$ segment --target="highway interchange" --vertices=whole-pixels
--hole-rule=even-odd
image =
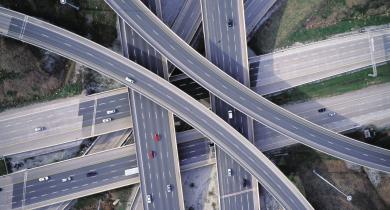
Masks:
[[[298,117],[263,98],[256,94],[227,75],[207,60],[179,38],[146,8],[142,3],[135,1],[122,2],[116,1],[106,1],[124,20],[146,40],[175,65],[189,76],[211,92],[223,100],[254,119],[264,124],[278,132],[316,149],[339,158],[362,165],[384,171],[390,171],[390,151],[359,142],[344,136],[332,132]],[[368,154],[366,157],[359,154]],[[139,11],[135,13],[129,11]]]
[[[119,65],[126,66],[122,69],[129,69],[133,70],[124,75],[130,75],[138,82],[134,85],[130,85],[132,88],[156,102],[162,105],[180,116],[215,142],[236,159],[239,163],[244,165],[257,179],[266,185],[265,187],[273,193],[284,206],[288,208],[298,208],[299,204],[305,206],[304,208],[311,208],[291,184],[285,181],[281,181],[282,185],[287,186],[282,193],[279,185],[273,182],[285,179],[283,175],[269,162],[264,158],[260,152],[253,150],[253,146],[244,143],[245,139],[237,133],[224,128],[225,124],[220,120],[209,116],[211,113],[206,109],[199,107],[200,105],[195,106],[197,102],[189,98],[165,83],[159,78],[144,72],[141,73],[137,70],[143,68],[117,57],[114,53],[105,50],[93,43],[88,43],[99,49],[88,50],[88,45],[82,45],[89,42],[79,37],[73,35],[67,32],[46,24],[36,19],[18,14],[5,10],[1,10],[2,14],[0,24],[1,32],[5,33],[14,38],[21,39],[26,42],[40,46],[86,64],[125,83],[123,77],[124,72],[111,70],[114,73],[106,71],[112,67]],[[352,142],[342,142],[347,144],[346,150],[355,150],[359,146],[363,146],[366,148],[358,148],[364,150],[369,150],[366,157],[358,158],[351,162],[356,162],[386,171],[388,170],[386,163],[388,156],[388,152],[377,148],[370,147],[366,145],[356,145],[356,143],[351,147],[347,146]],[[278,129],[278,125],[275,122],[280,120],[279,115],[273,116],[273,122],[265,121],[259,114],[256,119],[261,122],[267,122]],[[318,134],[309,133],[310,137],[305,136],[305,134],[298,136],[288,132],[287,135],[297,140],[301,140],[303,135],[304,140],[313,138]],[[331,136],[317,136],[326,139],[346,139],[339,135],[335,135],[327,131],[320,129],[323,133]],[[58,38],[62,43],[56,43],[54,39],[51,43],[46,43],[43,47],[40,41],[43,36],[47,41],[49,37]],[[194,110],[198,110],[199,115],[195,116],[187,110],[179,107],[186,104]],[[165,91],[163,96],[158,94],[153,86],[157,84],[160,88],[164,87]],[[375,160],[367,159],[375,154],[381,156],[379,164],[375,165]],[[234,149],[234,145],[230,144],[226,139],[238,143],[242,144],[242,149]],[[179,99],[188,99],[192,104],[185,100],[179,101],[175,103],[168,100],[164,100],[164,97]],[[95,60],[91,62],[90,55],[99,56],[103,62]],[[77,46],[86,48],[80,52],[70,48]],[[273,179],[269,179],[268,173],[275,173]],[[309,124],[305,124],[314,130],[319,128]],[[250,109],[243,109],[249,113],[256,116]],[[248,154],[249,158],[239,156],[240,153],[244,154]],[[227,85],[238,85],[228,80]],[[328,145],[331,149],[336,150],[341,149]],[[279,128],[278,131],[286,135],[285,131]],[[18,19],[12,19],[7,15],[13,15]],[[289,194],[288,190],[295,191],[296,194]],[[277,109],[277,114],[282,114],[281,109]],[[214,128],[218,134],[211,132]],[[258,169],[265,170],[272,169],[267,172],[262,171]],[[170,54],[165,50],[164,55]],[[292,115],[288,115],[289,118],[294,118]],[[59,31],[62,33],[57,33],[52,31]],[[209,119],[208,123],[203,119]],[[208,125],[208,126],[202,125],[202,122]],[[240,151],[243,149],[248,151],[246,152]],[[75,46],[73,42],[79,43]],[[88,54],[90,59],[86,60]],[[236,103],[234,100],[228,102]],[[303,122],[296,122],[300,125]],[[254,164],[253,160],[258,159]],[[225,97],[230,98],[225,93]],[[241,110],[244,108],[238,106]],[[356,157],[352,154],[352,158]],[[82,55],[82,52],[87,52]],[[220,91],[222,89],[215,89]],[[295,198],[299,199],[294,201]],[[205,83],[211,83],[209,81]],[[267,119],[269,116],[265,116]],[[47,30],[49,28],[52,30]],[[60,47],[55,47],[59,45]],[[353,141],[348,139],[348,141]],[[214,93],[213,91],[207,88]]]

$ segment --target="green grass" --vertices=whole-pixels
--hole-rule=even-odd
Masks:
[[[82,91],[82,84],[80,83],[75,83],[73,84],[67,84],[65,85],[61,88],[47,95],[35,95],[33,98],[29,99],[20,99],[16,98],[15,100],[11,101],[3,101],[0,105],[0,112],[10,108],[20,107],[28,105],[33,103],[54,100],[56,99],[69,97],[73,96],[80,95]],[[11,91],[11,92],[6,94],[16,95],[17,93]]]
[[[361,2],[354,5],[350,2],[358,2],[353,0],[280,0],[278,9],[273,13],[254,35],[248,45],[258,54],[265,54],[281,48],[287,47],[297,42],[310,42],[324,39],[336,34],[348,32],[352,30],[367,26],[380,25],[386,24],[390,22],[390,3],[386,0],[371,0],[364,3]]]
[[[296,42],[317,41],[322,40],[333,35],[350,31],[353,29],[361,28],[366,26],[379,25],[390,23],[390,16],[371,16],[366,19],[354,20],[345,20],[341,21],[334,25],[328,27],[315,29],[301,29],[291,34],[288,39],[282,44],[286,46],[291,45]]]
[[[367,75],[372,72],[372,68],[368,68],[361,71],[343,75],[327,80],[321,82],[302,85],[284,92],[280,94],[268,97],[273,102],[280,105],[292,102],[309,100],[310,99],[342,94],[348,92],[365,88],[371,85],[375,85],[390,82],[390,64],[386,64],[378,67],[377,66],[378,76],[374,78]]]
[[[0,176],[8,174],[7,173],[7,171],[6,166],[4,160],[5,159],[0,158]]]

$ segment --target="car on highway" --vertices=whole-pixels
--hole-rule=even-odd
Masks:
[[[242,186],[245,187],[246,187],[250,185],[250,183],[248,179],[244,178],[243,177]]]
[[[155,151],[152,150],[148,152],[148,159],[154,159],[155,155]]]
[[[160,139],[160,137],[158,133],[155,133],[154,136],[154,141],[157,143]]]
[[[61,181],[63,182],[71,181],[73,178],[70,176],[69,176],[65,178],[62,178]]]
[[[228,119],[232,119],[233,117],[233,111],[232,110],[228,110],[227,114],[228,112]]]
[[[96,171],[93,171],[89,172],[85,175],[88,177],[92,177],[97,175],[97,172]]]
[[[113,110],[107,110],[106,113],[108,114],[112,114],[116,113],[116,109],[111,109]]]
[[[151,203],[152,201],[152,195],[151,194],[147,194],[146,197],[147,203]]]
[[[326,111],[326,108],[321,108],[317,110],[319,111],[317,112],[320,112],[321,113]]]
[[[336,115],[336,113],[335,112],[331,112],[327,114],[329,115],[327,116],[332,117]]]
[[[45,127],[38,127],[34,128],[35,133],[36,132],[39,132],[45,130]]]
[[[132,84],[136,82],[132,79],[128,77],[126,77],[125,80],[130,83]]]
[[[232,169],[230,168],[228,168],[227,173],[228,176],[232,176]]]
[[[40,182],[48,181],[50,178],[49,176],[44,176],[46,177],[41,177],[37,180]]]
[[[107,123],[112,121],[112,119],[110,118],[105,118],[101,121],[104,123]]]
[[[172,192],[172,186],[173,185],[169,184],[167,186],[167,192]]]
[[[230,19],[228,21],[228,27],[233,27],[233,21],[234,20]]]

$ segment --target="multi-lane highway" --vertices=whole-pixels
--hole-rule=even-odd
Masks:
[[[2,113],[0,121],[0,141],[1,145],[0,152],[1,156],[9,155],[42,148],[82,139],[132,127],[132,123],[129,110],[128,98],[126,89],[119,89],[115,91],[110,91],[100,94],[96,94],[89,96],[77,97],[46,104],[43,106],[34,105],[31,107],[18,109]],[[102,120],[111,116],[113,120],[107,124],[103,124]],[[116,113],[109,115],[105,112],[110,109],[117,109]],[[43,131],[34,131],[39,127],[44,127]]]
[[[172,113],[163,108],[139,93],[129,90],[129,94],[134,124],[135,139],[137,148],[137,159],[139,164],[141,183],[141,190],[145,209],[180,209],[184,210],[184,205],[179,164],[173,118]],[[125,45],[124,51],[127,49],[128,53],[124,52],[124,55],[163,78],[168,76],[167,70],[168,68],[167,61],[156,51],[132,30],[126,25],[121,32],[123,39],[122,45]],[[155,10],[161,8],[160,1],[150,1],[146,4],[155,14],[162,13]],[[170,186],[171,190],[167,190],[168,186]],[[150,195],[150,201],[146,198]]]
[[[379,64],[390,60],[390,28],[361,33],[348,35],[288,49],[264,55],[253,57],[249,59],[251,71],[251,84],[252,90],[262,95],[273,93],[307,83],[333,76],[372,65],[373,62]],[[374,59],[370,55],[372,54]]]
[[[299,192],[276,167],[251,145],[245,144],[242,136],[234,131],[227,129],[226,124],[197,102],[184,94],[161,79],[149,73],[141,67],[122,58],[100,46],[68,32],[35,19],[21,14],[14,14],[12,11],[2,10],[2,19],[1,23],[2,33],[6,32],[8,36],[28,42],[53,51],[65,56],[76,60],[100,71],[126,84],[124,78],[129,75],[139,81],[131,87],[144,94],[169,109],[173,111],[192,125],[200,130],[232,155],[264,184],[268,190],[274,194],[284,206],[291,208],[298,205],[304,208],[310,208],[310,206]],[[139,18],[145,11],[141,13],[135,13]],[[115,73],[107,71],[109,69],[114,69]],[[277,187],[284,186],[283,190]],[[191,107],[192,111],[185,109]],[[123,71],[129,68],[129,72]],[[45,39],[44,43],[39,40]],[[77,49],[71,46],[78,46]],[[11,25],[14,27],[9,27],[12,20]],[[278,186],[275,182],[279,182]]]
[[[113,189],[133,183],[139,182],[138,174],[134,174],[129,176],[125,176],[124,170],[137,167],[137,164],[134,145],[117,149],[94,154],[61,162],[19,172],[6,176],[0,177],[0,186],[4,189],[0,193],[0,203],[1,209],[28,209],[40,207],[104,191],[108,189]],[[50,178],[44,181],[38,181],[38,179],[47,176]],[[96,174],[87,177],[88,172],[96,172]],[[71,179],[64,182],[61,180],[69,177]]]
[[[285,107],[289,110],[316,123],[320,124],[324,126],[331,125],[334,129],[345,128],[353,128],[355,123],[365,124],[373,122],[383,121],[385,124],[390,118],[390,112],[387,111],[390,109],[390,93],[388,84],[377,86],[329,98],[296,104]],[[198,131],[190,130],[191,131],[181,132],[177,134],[180,161],[182,170],[188,166],[196,163],[200,166],[208,165],[204,162],[213,157],[209,143]],[[273,141],[268,141],[258,137],[256,143],[264,152],[271,148],[277,148],[284,143],[289,142],[295,143],[295,141],[289,140],[282,136],[274,136],[266,139],[270,140],[273,139],[281,144],[276,147],[273,145]],[[329,110],[327,113],[318,113],[318,108],[325,107]],[[69,167],[75,164],[57,166],[67,172]],[[46,166],[39,168],[38,173],[43,175],[50,170],[43,170]],[[258,127],[257,133],[268,132],[262,127]],[[338,114],[332,118],[327,115],[331,112],[335,112]],[[83,161],[83,166],[94,165],[87,161]],[[134,155],[134,149],[132,153],[126,152],[126,155]],[[115,152],[113,158],[121,153],[122,152]],[[58,189],[60,191],[66,187],[65,185]],[[17,179],[14,179],[14,183],[16,183]],[[10,175],[15,177],[15,174]],[[57,164],[64,164],[62,162]]]
[[[233,78],[249,87],[249,69],[246,42],[246,36],[242,1],[225,0],[215,1],[201,0],[203,28],[206,56],[209,60]],[[257,187],[257,183],[246,170],[224,152],[217,147],[216,152],[220,208],[223,209],[259,209],[259,199]],[[241,113],[211,94],[211,106],[213,111],[253,143],[253,122]],[[242,184],[246,182],[251,184]]]
[[[114,0],[106,0],[107,3],[135,30],[146,40],[175,65],[193,79],[217,96],[234,107],[243,112],[257,121],[264,124],[278,132],[316,149],[342,159],[372,168],[388,172],[390,171],[390,151],[356,141],[352,139],[323,128],[307,121],[281,108],[265,99],[239,83],[219,69],[194,50],[177,36],[167,27],[158,20],[150,11],[137,1],[130,1],[126,2]],[[135,13],[127,13],[130,11],[138,11]],[[368,154],[364,157],[360,154]]]

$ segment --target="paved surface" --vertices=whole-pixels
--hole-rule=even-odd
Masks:
[[[1,209],[19,209],[23,206],[28,209],[40,207],[87,195],[112,189],[127,185],[131,183],[139,182],[138,175],[124,176],[124,169],[137,167],[137,164],[134,145],[117,149],[111,150],[65,161],[19,172],[6,176],[0,177],[0,184],[3,189],[0,202]],[[88,178],[85,174],[91,171],[96,171],[98,175]],[[39,182],[38,177],[50,176],[49,181]],[[70,176],[73,180],[66,182],[62,182],[61,179]]]
[[[275,4],[276,0],[246,0],[245,3],[245,17],[246,33],[249,40],[250,36],[255,33],[259,25],[260,21],[264,18],[271,7]]]
[[[382,63],[390,60],[390,28],[339,37],[302,46],[255,57],[249,59],[251,71],[251,86],[254,91],[262,95],[273,93],[303,84],[326,78],[372,65],[373,62],[378,63]],[[373,59],[371,57],[372,53]]]
[[[18,109],[0,114],[0,140],[1,144],[0,153],[1,156],[9,155],[42,148],[60,144],[100,135],[105,133],[132,127],[132,122],[130,116],[127,91],[123,89],[119,89],[115,91],[109,91],[104,93],[81,97],[77,97],[52,103],[38,104],[42,106],[33,105],[27,108]],[[102,125],[102,119],[110,117],[114,120],[106,125]],[[116,109],[117,113],[109,115],[105,112],[109,109]],[[37,127],[45,127],[45,130],[38,132],[33,131]]]
[[[349,129],[355,127],[353,123],[366,124],[380,121],[388,124],[388,119],[390,119],[390,83],[372,87],[342,95],[319,100],[296,104],[285,107],[291,111],[324,126],[328,125],[332,125],[336,128],[342,128]],[[181,168],[184,168],[192,163],[201,162],[209,158],[214,158],[209,147],[209,143],[198,131],[190,130],[185,132],[181,132],[177,134],[179,153]],[[264,151],[272,147],[272,141],[265,141],[258,135],[256,144]],[[337,112],[337,117],[328,117],[328,113],[320,114],[316,111],[321,107],[325,107],[330,111]],[[271,138],[281,142],[292,142],[282,136],[274,136]],[[64,167],[64,162],[57,163],[62,165],[55,168],[67,170],[66,167],[77,167],[75,163]],[[44,175],[45,171],[50,173],[50,170],[44,170],[46,166],[40,168],[38,174]],[[19,178],[13,178],[15,184]],[[128,152],[125,155],[135,155]],[[4,185],[0,178],[1,187]],[[9,178],[7,184],[12,183]],[[115,151],[115,155],[121,154]],[[100,160],[103,158],[95,158],[94,159]],[[13,177],[18,174],[12,174]],[[267,133],[267,130],[262,131]],[[257,129],[255,131],[261,131]],[[6,196],[0,196],[4,198]]]
[[[206,56],[210,61],[220,68],[226,73],[238,81],[249,86],[249,69],[247,52],[245,27],[242,1],[226,0],[215,1],[201,0],[203,27]],[[221,209],[259,209],[259,197],[257,189],[257,183],[247,171],[222,150],[217,147],[216,151],[217,167],[218,173],[219,201]],[[216,113],[244,136],[253,142],[253,122],[244,115],[213,95],[211,95],[211,104],[212,110]],[[252,183],[248,186],[243,186],[242,182],[244,179]],[[233,119],[228,118],[228,110],[233,110]],[[227,170],[232,170],[232,176],[227,175]],[[232,27],[227,26],[229,21],[232,21]],[[242,197],[243,192],[246,196]]]
[[[181,183],[181,178],[174,125],[172,113],[163,108],[139,93],[129,90],[130,101],[134,123],[135,140],[137,148],[137,159],[139,164],[141,184],[141,190],[145,209],[161,209],[184,210],[184,201]],[[125,30],[121,32],[124,41],[123,45],[127,45],[129,59],[134,61],[148,69],[163,78],[168,76],[167,70],[168,66],[166,61],[162,56],[126,25]],[[156,8],[161,8],[160,1],[149,1],[145,4],[155,13],[158,14]],[[156,153],[156,157],[150,160],[147,153],[152,152]],[[160,135],[161,141],[155,143],[154,136],[156,134]],[[151,195],[151,204],[147,203],[146,195]],[[172,185],[172,191],[167,193],[167,185]]]
[[[388,120],[390,117],[390,84],[382,84],[384,85],[374,86],[357,91],[355,91],[337,96],[285,106],[286,109],[312,122],[337,132],[341,132],[372,123],[382,126],[389,125]],[[266,150],[276,149],[282,146],[298,143],[296,141],[277,134],[277,133],[257,123],[256,122],[255,127],[256,147]],[[319,113],[317,110],[324,107],[328,110],[323,113]],[[333,112],[337,113],[334,117],[328,115]]]
[[[185,95],[180,95],[181,92],[164,81],[132,63],[124,60],[116,54],[106,50],[102,47],[92,43],[82,38],[63,30],[61,30],[45,23],[32,18],[27,18],[25,22],[26,24],[25,29],[22,34],[17,34],[25,41],[36,44],[43,48],[39,41],[45,36],[52,37],[56,37],[55,40],[45,39],[45,48],[74,59],[80,62],[107,74],[121,82],[125,83],[124,79],[125,75],[129,75],[137,79],[137,84],[131,87],[153,99],[171,110],[200,130],[232,155],[263,183],[267,183],[266,189],[273,190],[272,193],[287,206],[291,206],[302,205],[303,197],[298,191],[276,167],[271,163],[259,152],[250,145],[245,144],[243,138],[235,131],[228,130],[224,122],[213,117],[214,115],[196,101]],[[79,56],[75,56],[75,50],[69,42],[77,43],[78,48],[85,48],[79,52]],[[142,19],[141,15],[147,20],[149,16],[142,15],[147,11],[139,10],[143,12],[134,14]],[[289,186],[282,190],[277,188],[276,181],[281,186]],[[7,34],[14,38],[19,38],[14,32]],[[2,17],[9,17],[3,13],[13,14],[9,11],[2,12]],[[237,87],[241,87],[233,81],[229,81],[228,85],[233,84]],[[191,107],[192,111],[186,111],[185,107]],[[289,199],[282,199],[283,195],[288,195]],[[5,26],[2,18],[0,28]],[[129,69],[131,72],[123,73],[124,69]],[[58,48],[53,47],[53,44],[62,46]],[[116,73],[109,72],[105,69],[111,69]],[[258,105],[258,103],[251,104],[250,110],[253,105]],[[161,92],[164,92],[164,97],[161,97]],[[60,34],[53,31],[60,30]],[[94,56],[90,56],[88,53],[92,54],[93,51]],[[7,30],[10,24],[6,24]],[[46,26],[53,30],[47,30]],[[271,119],[269,115],[264,117]],[[56,41],[62,38],[61,42]],[[185,58],[180,60],[185,62]],[[236,145],[240,145],[239,150]],[[58,49],[62,49],[60,53]],[[168,99],[176,99],[173,101]],[[32,31],[37,32],[32,34]],[[28,38],[35,37],[36,39]],[[42,33],[49,33],[42,35]]]
[[[132,26],[135,30],[174,64],[193,79],[217,96],[234,107],[243,112],[257,121],[264,124],[282,134],[295,139],[309,146],[339,158],[368,167],[384,171],[390,171],[390,151],[372,146],[352,139],[323,128],[307,121],[279,107],[253,92],[224,73],[218,68],[186,44],[179,38],[167,27],[163,24],[151,13],[143,5],[136,1],[122,2],[111,0],[106,0],[109,4],[117,13],[121,14],[125,21]],[[126,11],[131,11],[136,10],[140,12],[126,15]],[[302,201],[293,201],[302,204],[308,202]],[[368,154],[364,157],[360,154]]]

